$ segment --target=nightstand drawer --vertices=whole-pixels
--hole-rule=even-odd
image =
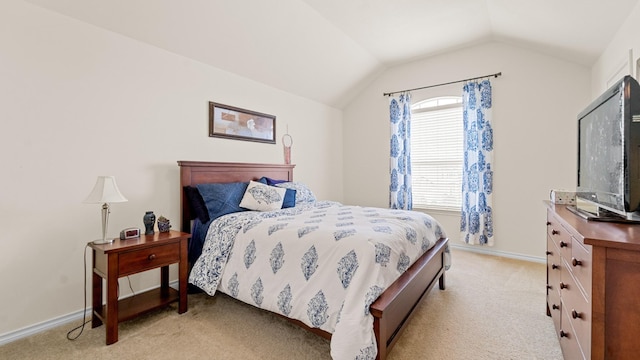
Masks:
[[[175,263],[180,261],[180,245],[177,241],[177,243],[151,247],[147,249],[133,251],[120,254],[119,259],[119,276],[123,276]]]

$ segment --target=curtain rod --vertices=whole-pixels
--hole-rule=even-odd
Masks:
[[[446,85],[448,85],[456,83],[465,82],[478,79],[493,77],[497,78],[497,77],[503,75],[501,74],[503,73],[499,72],[493,74],[466,79],[462,80],[452,81],[450,82],[433,85],[426,86],[417,88],[397,91],[394,92],[384,93],[383,96],[390,96],[397,93],[405,92],[424,89],[441,86]]]

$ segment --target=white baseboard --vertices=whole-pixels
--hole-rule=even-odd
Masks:
[[[0,346],[20,339],[25,338],[50,329],[66,324],[79,320],[82,321],[84,311],[80,310],[79,311],[58,317],[33,325],[14,331],[0,335]],[[87,319],[91,319],[91,309],[87,309],[86,313]]]
[[[474,252],[487,255],[490,255],[503,257],[532,262],[546,264],[546,257],[537,257],[533,256],[501,251],[493,250],[488,249],[484,247],[477,247],[465,246],[461,244],[450,243],[450,247],[459,250]]]
[[[0,335],[0,346],[24,338],[34,335],[38,333],[52,329],[56,327],[78,321],[77,325],[81,325],[83,315],[86,314],[86,320],[90,320],[92,308],[87,308],[84,313],[82,310],[58,317],[39,323],[25,327],[21,329],[5,333]],[[170,283],[170,286],[177,289],[179,285],[178,279]],[[150,289],[138,291],[141,293]],[[73,326],[68,329],[71,330]],[[87,326],[91,326],[89,323]]]

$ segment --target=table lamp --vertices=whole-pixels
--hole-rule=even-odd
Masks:
[[[107,239],[108,217],[109,217],[110,209],[109,203],[120,202],[124,202],[128,201],[120,192],[116,184],[115,177],[111,176],[99,176],[93,189],[89,196],[85,199],[84,203],[102,203],[102,239],[96,240],[92,243],[97,244],[105,244],[112,243],[115,239]]]

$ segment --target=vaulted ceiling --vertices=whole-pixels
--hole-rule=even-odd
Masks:
[[[492,40],[515,44],[588,66],[594,63],[639,0],[332,0],[24,0],[31,3],[193,59],[288,92],[339,108],[343,106],[366,80],[391,66]]]

